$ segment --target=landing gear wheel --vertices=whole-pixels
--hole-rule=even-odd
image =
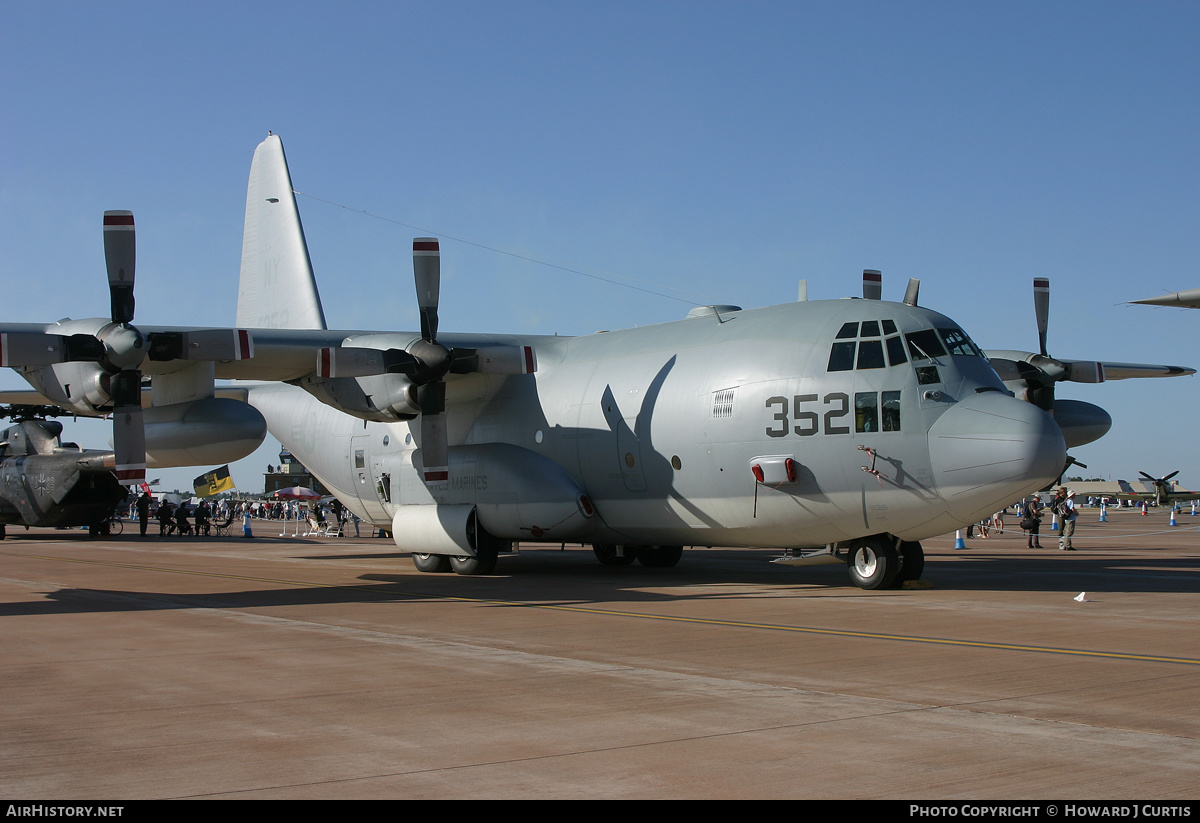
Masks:
[[[597,559],[602,565],[611,566],[626,566],[632,564],[637,558],[637,551],[632,547],[623,547],[624,551],[619,551],[622,547],[615,544],[593,544],[592,548]]]
[[[681,559],[683,546],[640,546],[637,552],[639,562],[645,567],[663,568],[674,567]]]
[[[869,590],[887,588],[892,584],[900,570],[900,554],[887,539],[873,537],[857,541],[851,550],[848,566],[851,579],[858,587]]]
[[[494,550],[478,550],[476,557],[451,556],[447,558],[453,571],[461,575],[489,575],[494,571],[499,554]]]
[[[423,553],[414,553],[411,555],[414,566],[418,571],[428,573],[446,573],[451,571],[451,563],[449,557],[443,555],[439,555]]]
[[[919,542],[901,541],[899,548],[901,559],[901,567],[893,582],[894,587],[900,587],[905,581],[922,579],[924,564],[923,548]]]

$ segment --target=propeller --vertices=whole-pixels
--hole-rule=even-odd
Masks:
[[[1181,376],[1195,374],[1195,369],[1166,365],[1070,360],[1051,357],[1048,352],[1047,338],[1050,292],[1049,279],[1039,277],[1034,279],[1034,304],[1039,340],[1039,352],[989,350],[986,353],[1001,378],[1019,396],[1053,414],[1054,408],[1054,384],[1061,381],[1084,383],[1098,383],[1120,379]]]
[[[363,377],[386,374],[404,374],[415,388],[416,403],[420,413],[421,445],[425,482],[441,482],[448,479],[448,441],[446,421],[446,375],[478,373],[504,375],[530,374],[536,371],[536,356],[532,346],[506,345],[471,348],[449,348],[438,341],[438,311],[440,299],[440,245],[438,239],[425,237],[413,240],[413,270],[421,327],[421,337],[405,349],[364,347],[371,337],[354,338],[354,345],[322,348],[318,351],[316,373],[318,377],[334,379]]]
[[[110,299],[109,321],[66,321],[76,328],[97,328],[95,332],[63,335],[35,331],[0,334],[0,366],[31,370],[72,362],[94,362],[98,371],[99,395],[67,403],[76,413],[112,413],[115,468],[120,483],[128,485],[145,482],[145,436],[142,407],[142,364],[147,358],[153,361],[183,360],[196,361],[240,360],[253,356],[253,344],[249,331],[237,329],[205,329],[201,330],[142,333],[133,323],[135,312],[136,233],[133,212],[111,209],[103,214],[103,238]],[[59,380],[57,374],[46,380]]]
[[[1162,497],[1164,493],[1169,494],[1170,490],[1169,481],[1180,472],[1177,470],[1161,478],[1156,478],[1149,474],[1143,471],[1138,471],[1141,475],[1154,485],[1156,497],[1156,505],[1161,505],[1162,501]]]
[[[421,446],[425,482],[436,482],[448,479],[448,449],[445,422],[445,385],[442,378],[449,371],[454,354],[436,341],[440,287],[440,244],[436,238],[418,238],[413,240],[413,269],[420,314],[422,340],[411,348],[417,351],[410,351],[419,365],[412,376],[419,384],[417,398],[421,411]]]
[[[1039,345],[1039,353],[1016,351],[988,351],[987,354],[997,372],[1006,383],[1016,384],[1015,393],[1050,413],[1054,413],[1054,384],[1060,381],[1097,383],[1105,381],[1104,364],[1097,362],[1060,360],[1049,355],[1047,345],[1050,297],[1049,278],[1038,277],[1033,280],[1033,297]]]
[[[116,476],[121,485],[135,485],[145,481],[145,440],[141,396],[141,364],[146,354],[146,337],[132,324],[135,308],[134,289],[136,253],[135,225],[132,212],[115,210],[104,212],[104,246],[110,293],[111,324],[100,331],[97,336],[105,346],[104,363],[117,371],[109,377],[109,394],[113,403],[113,439]]]

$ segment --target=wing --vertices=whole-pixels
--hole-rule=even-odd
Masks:
[[[1197,288],[1146,299],[1131,301],[1136,304],[1183,307],[1190,308],[1200,308],[1200,288]]]

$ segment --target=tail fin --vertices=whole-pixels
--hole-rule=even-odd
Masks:
[[[326,329],[326,325],[281,140],[271,133],[255,150],[248,185],[236,323],[239,328]]]

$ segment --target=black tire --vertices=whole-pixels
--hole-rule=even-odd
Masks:
[[[905,581],[921,579],[924,567],[924,559],[923,548],[919,542],[903,541],[899,547],[901,562],[900,570],[893,582],[893,586],[900,587]]]
[[[681,559],[683,550],[683,546],[640,546],[637,552],[639,562],[644,566],[655,568],[667,568],[676,566]]]
[[[890,587],[900,570],[900,554],[888,539],[870,537],[856,542],[852,547],[848,561],[848,568],[852,581],[860,588],[870,590]]]
[[[626,566],[632,564],[637,558],[637,551],[632,547],[624,547],[624,551],[619,552],[619,546],[615,544],[593,544],[592,548],[595,556],[602,565],[611,566]]]
[[[493,550],[485,550],[477,551],[476,557],[454,556],[448,557],[452,570],[459,575],[488,575],[493,573],[498,559],[498,553]]]
[[[428,573],[446,573],[451,571],[451,564],[450,560],[447,556],[423,553],[413,553],[411,556],[415,567],[418,571]]]

